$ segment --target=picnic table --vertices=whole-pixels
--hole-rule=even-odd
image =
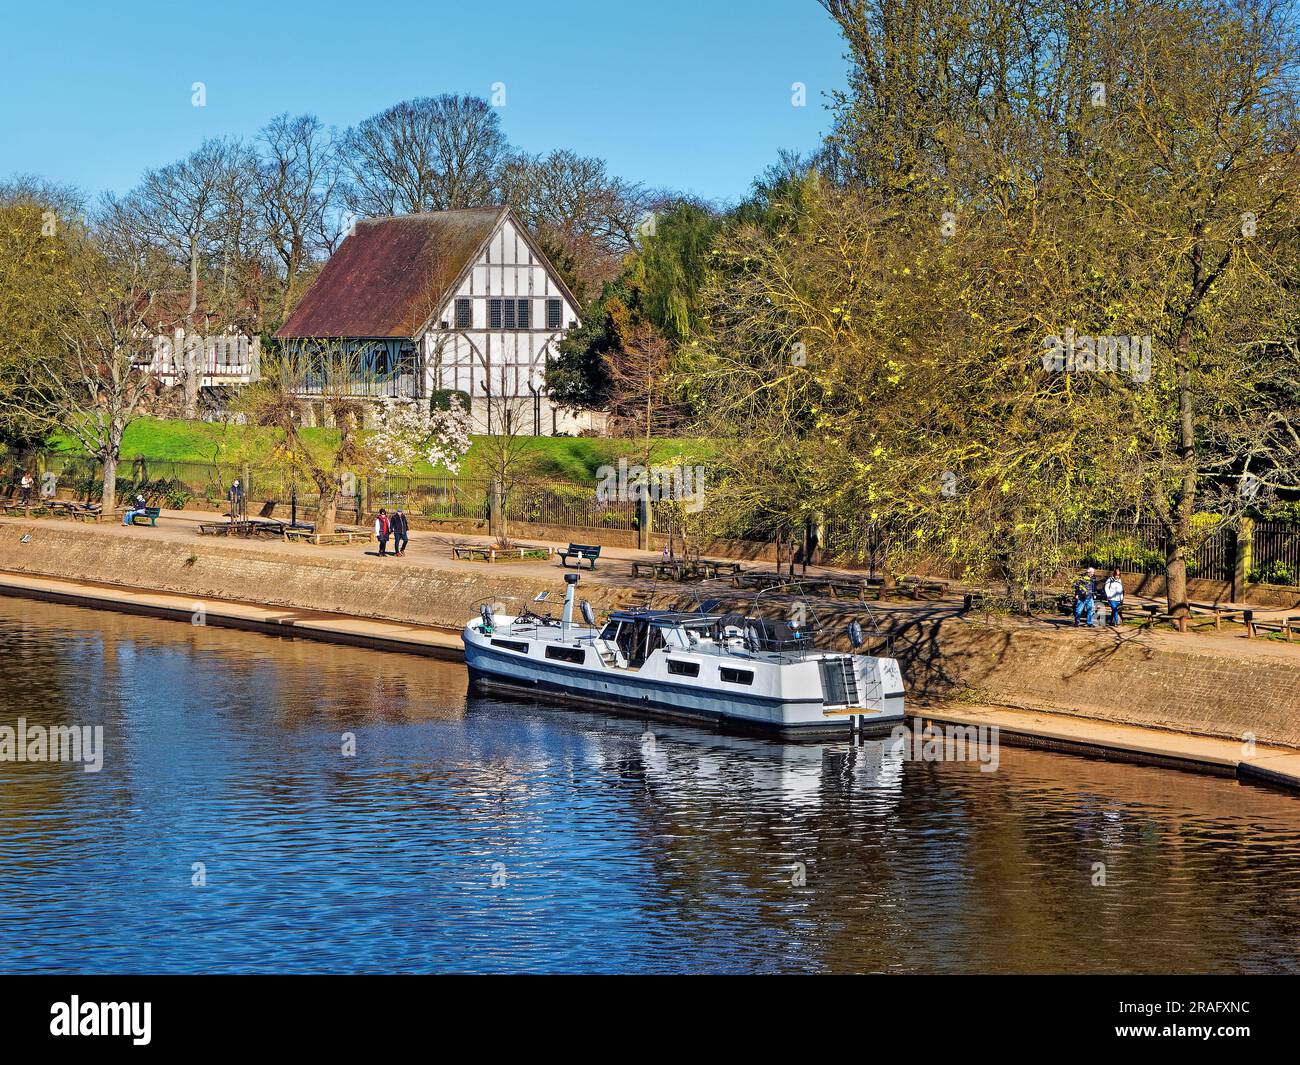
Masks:
[[[350,545],[355,542],[368,543],[373,537],[371,531],[340,530],[330,533],[316,532],[314,526],[304,525],[295,526],[284,524],[281,528],[281,535],[285,541],[310,543],[318,546],[327,545]]]
[[[295,525],[275,519],[252,518],[200,523],[197,531],[202,535],[219,535],[249,537],[267,537],[284,538],[287,532],[295,530],[307,533],[314,532],[314,526],[303,522]]]
[[[522,561],[531,559],[550,560],[552,549],[547,547],[523,546],[504,548],[491,545],[457,544],[452,547],[452,559],[493,562],[502,561]]]
[[[742,573],[744,564],[731,560],[695,559],[662,559],[658,560],[639,560],[632,563],[633,578],[641,578],[643,570],[647,572],[656,580],[668,579],[680,582],[696,578],[711,579],[720,577],[725,569],[734,577]]]
[[[42,498],[24,503],[20,500],[11,500],[0,503],[0,508],[7,513],[27,516],[34,512],[39,515],[47,514],[79,520],[87,520],[98,521],[102,510],[101,505],[68,500],[61,500],[46,498]]]

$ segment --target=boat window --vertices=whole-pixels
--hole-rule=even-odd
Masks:
[[[528,654],[528,644],[526,643],[493,638],[491,641],[492,646],[497,647],[514,652],[524,654]]]
[[[585,663],[586,653],[584,648],[562,646],[558,645],[547,645],[545,654],[546,658],[580,664]]]
[[[668,672],[672,674],[693,677],[698,677],[700,668],[699,663],[671,659],[667,659]]]
[[[748,670],[743,670],[726,667],[720,667],[720,679],[725,682],[740,684],[752,684],[754,675],[752,671]]]

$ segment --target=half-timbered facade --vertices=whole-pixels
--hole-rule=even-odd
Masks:
[[[576,415],[554,408],[545,394],[543,371],[565,333],[578,323],[577,301],[527,231],[504,206],[366,219],[343,242],[278,334],[287,350],[303,352],[328,344],[357,357],[356,393],[366,395],[429,398],[441,392],[461,392],[469,397],[476,430],[550,434],[592,429],[591,415]],[[309,376],[303,391],[314,390]]]

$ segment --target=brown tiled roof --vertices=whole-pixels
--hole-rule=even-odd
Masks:
[[[346,238],[276,335],[282,338],[352,338],[413,337],[440,305],[507,210],[502,207],[486,207],[430,213],[404,215],[359,221],[353,233]]]

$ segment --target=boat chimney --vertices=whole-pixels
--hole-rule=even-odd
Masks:
[[[565,594],[562,616],[562,638],[567,640],[569,627],[572,622],[576,585],[580,579],[580,575],[576,573],[568,573],[563,576],[566,583]]]

